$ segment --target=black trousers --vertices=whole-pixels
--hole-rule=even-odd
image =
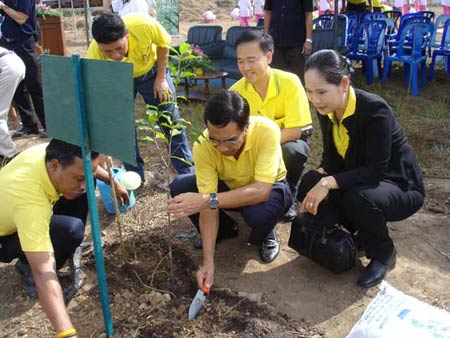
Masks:
[[[37,55],[35,51],[35,40],[33,36],[30,36],[27,40],[7,42],[4,38],[0,39],[0,46],[13,51],[22,59],[26,67],[25,79],[21,82],[16,90],[13,100],[17,107],[23,124],[24,129],[38,129],[38,121],[35,116],[37,116],[43,128],[46,128],[44,109],[42,86],[38,64]]]
[[[293,197],[297,195],[297,190],[300,180],[302,174],[308,157],[310,152],[310,147],[307,141],[303,139],[297,139],[299,140],[285,142],[285,143],[281,145],[283,158],[286,167],[287,173],[286,179],[290,187],[291,191]]]
[[[269,200],[258,204],[230,210],[235,210],[241,212],[246,223],[252,230],[248,241],[250,244],[259,245],[266,237],[271,236],[276,224],[281,218],[292,203],[292,197],[289,186],[286,182],[276,182],[273,185]],[[198,192],[196,182],[195,174],[185,174],[183,175],[178,175],[170,185],[170,190],[171,196],[176,196],[182,193],[189,192]],[[217,240],[229,237],[235,225],[235,221],[222,210],[220,210],[218,235]],[[199,230],[199,213],[189,216],[195,227]],[[218,192],[223,192],[231,190],[223,181],[219,181],[218,188]]]
[[[63,197],[53,206],[54,213],[50,222],[50,235],[54,251],[57,269],[61,268],[69,257],[73,254],[75,250],[81,243],[84,237],[85,226],[88,210],[87,196],[84,194],[74,200],[68,200]],[[0,262],[7,263],[18,257],[25,259],[25,256],[21,248],[17,232],[11,235],[0,237]]]
[[[303,46],[287,47],[278,46],[275,44],[274,52],[273,56],[272,63],[273,68],[281,69],[290,72],[295,73],[300,79],[303,85],[304,83],[304,70],[305,58],[302,52]]]
[[[351,231],[357,231],[365,249],[367,258],[377,260],[386,263],[395,248],[387,226],[387,221],[399,221],[407,218],[420,209],[424,201],[424,196],[421,192],[413,190],[409,191],[404,191],[395,184],[389,181],[382,181],[376,185],[359,185],[343,192],[336,190],[332,190],[328,199],[322,202],[319,206],[317,215],[311,217],[313,223],[320,225],[342,224]],[[307,193],[323,176],[316,171],[311,171],[303,176],[299,188],[297,199],[301,202]]]

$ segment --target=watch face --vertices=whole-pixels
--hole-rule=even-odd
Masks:
[[[217,209],[218,207],[218,202],[217,195],[215,194],[211,194],[209,200],[209,205],[211,209]]]

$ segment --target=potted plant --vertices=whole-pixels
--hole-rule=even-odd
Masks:
[[[67,53],[65,43],[65,37],[63,25],[59,11],[56,10],[42,3],[38,3],[36,6],[36,13],[40,28],[40,37],[39,42],[40,46],[50,54],[55,55],[66,55]]]
[[[194,78],[197,76],[202,76],[204,72],[216,70],[208,56],[197,46],[184,42],[177,48],[171,48],[171,54],[169,60],[169,67],[173,80],[176,85],[180,84],[181,80],[184,79]]]

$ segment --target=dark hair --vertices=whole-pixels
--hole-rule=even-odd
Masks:
[[[240,44],[252,42],[258,42],[261,50],[265,53],[274,51],[274,43],[272,37],[268,34],[264,33],[263,31],[257,30],[245,30],[240,34],[235,43],[236,49]]]
[[[346,77],[351,78],[351,76],[354,72],[354,70],[349,59],[344,56],[340,55],[334,50],[329,50],[325,49],[316,52],[310,56],[305,64],[305,72],[311,69],[317,70],[325,79],[328,83],[336,85],[340,84],[343,77],[348,76]]]
[[[104,13],[94,19],[92,26],[92,34],[97,43],[105,44],[117,41],[125,36],[125,25],[122,19],[119,15],[110,13]]]
[[[45,163],[47,163],[55,159],[58,160],[62,167],[65,168],[73,164],[76,157],[82,159],[82,151],[80,147],[66,142],[55,139],[52,139],[46,149]],[[92,159],[98,158],[99,153],[91,151],[91,155]]]
[[[236,122],[240,130],[243,130],[249,121],[250,110],[248,102],[239,93],[232,91],[224,91],[216,94],[209,98],[206,104],[204,112],[204,121],[206,125],[208,121],[212,125],[219,127],[224,127],[230,123],[231,121]]]

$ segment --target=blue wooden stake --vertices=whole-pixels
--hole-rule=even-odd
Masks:
[[[88,129],[85,107],[83,82],[82,73],[81,60],[79,55],[72,55],[73,66],[73,70],[78,122],[81,133],[81,145],[86,183],[90,219],[96,265],[97,277],[105,327],[107,336],[109,337],[113,336],[113,327],[111,315],[108,291],[101,240],[99,220],[95,194],[95,188],[93,178]]]

